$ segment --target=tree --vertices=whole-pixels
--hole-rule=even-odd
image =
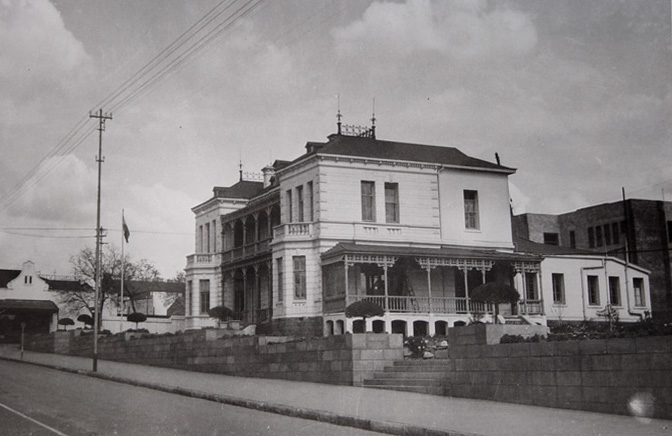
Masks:
[[[474,301],[482,302],[488,304],[493,304],[495,312],[495,323],[498,322],[497,318],[499,314],[499,304],[506,303],[516,303],[520,298],[520,294],[511,286],[507,284],[499,282],[489,282],[478,286],[470,292],[470,298]]]
[[[127,316],[128,321],[136,323],[136,331],[138,328],[138,323],[145,322],[147,318],[145,314],[137,312],[132,313]]]
[[[127,284],[133,281],[160,281],[160,274],[151,262],[145,259],[133,262],[126,254],[123,258],[113,245],[109,245],[101,252],[101,283],[99,305],[99,310],[101,314],[107,300],[109,300],[120,306],[119,295],[119,283],[121,278],[122,262],[124,267],[124,280]],[[71,256],[70,261],[73,268],[73,275],[82,282],[86,283],[92,288],[88,289],[84,287],[60,290],[60,303],[71,313],[77,313],[84,309],[88,311],[91,315],[95,314],[95,293],[91,290],[95,288],[95,252],[93,248],[88,247],[81,250],[78,254]],[[135,312],[134,299],[135,295],[131,292],[127,293],[125,288],[125,298],[129,298]]]
[[[208,315],[211,317],[216,319],[219,326],[222,321],[226,321],[234,317],[234,312],[227,307],[219,305],[221,306],[216,306],[208,310]]]
[[[58,320],[58,325],[60,325],[64,326],[64,329],[67,330],[67,326],[71,326],[76,324],[75,323],[71,318],[69,318],[65,317],[67,318],[62,318]]]
[[[91,316],[86,314],[82,314],[77,317],[77,321],[84,323],[86,328],[86,325],[92,326],[94,321],[92,320],[95,319]]]
[[[361,300],[356,302],[355,302],[346,307],[345,312],[346,317],[351,318],[355,317],[356,318],[361,317],[364,324],[367,317],[380,316],[384,316],[384,311],[382,307],[376,303],[368,300]]]

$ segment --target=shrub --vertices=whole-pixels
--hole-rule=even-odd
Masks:
[[[537,334],[529,337],[525,337],[521,335],[514,335],[504,334],[500,339],[500,344],[513,343],[529,343],[540,342],[546,339],[542,336]]]
[[[411,353],[411,357],[416,358],[422,358],[425,352],[428,348],[428,343],[425,338],[420,336],[414,337],[408,337],[405,342],[405,344],[408,348]]]
[[[67,326],[71,326],[75,325],[75,321],[70,318],[63,318],[58,320],[58,325],[60,325],[64,326],[65,330],[67,330]]]
[[[379,316],[383,316],[384,312],[381,306],[371,301],[367,300],[361,300],[351,304],[345,309],[345,313],[346,317],[350,318],[355,317],[360,317],[365,320],[368,317]]]
[[[92,326],[94,322],[94,321],[93,317],[87,314],[82,314],[77,317],[77,321],[84,323],[85,325]]]
[[[138,323],[145,322],[147,318],[145,314],[137,312],[136,312],[129,314],[127,317],[128,321],[133,322],[136,324],[136,330],[138,327]]]
[[[478,286],[470,292],[470,298],[474,301],[482,302],[488,304],[493,304],[495,313],[495,323],[497,323],[497,317],[499,313],[499,304],[506,303],[512,303],[517,302],[520,298],[520,294],[511,286],[507,284],[499,282],[488,282]]]

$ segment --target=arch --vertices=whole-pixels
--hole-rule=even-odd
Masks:
[[[243,243],[244,226],[241,220],[237,220],[232,224],[233,230],[233,248],[242,247]]]
[[[344,332],[345,324],[343,320],[336,320],[334,330],[335,334],[342,335]]]
[[[334,335],[334,322],[330,320],[329,320],[327,321],[326,322],[326,335],[329,336]]]
[[[435,335],[438,336],[445,336],[447,335],[447,331],[448,323],[447,321],[436,321],[435,324]]]
[[[271,237],[269,233],[269,217],[265,211],[261,211],[258,216],[257,220],[258,232],[258,240],[263,241]]]
[[[245,244],[251,244],[257,241],[256,234],[256,224],[257,222],[253,215],[251,215],[246,218],[245,227]]]
[[[372,323],[372,331],[375,333],[384,333],[385,331],[385,322],[382,320],[374,320]]]
[[[407,322],[403,320],[392,320],[391,325],[392,333],[403,334],[405,338],[407,335]]]
[[[353,333],[365,333],[366,331],[365,321],[361,319],[360,319],[353,321]]]
[[[453,323],[453,327],[460,327],[465,326],[468,324],[464,321],[456,321]]]
[[[428,321],[417,320],[413,322],[413,336],[426,336],[428,333]]]

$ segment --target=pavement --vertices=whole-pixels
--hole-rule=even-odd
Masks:
[[[24,351],[22,362],[108,380],[262,411],[389,434],[409,436],[468,435],[497,436],[503,435],[534,436],[607,435],[611,436],[628,435],[672,436],[672,421],[588,412],[410,393],[359,387],[340,386],[303,382],[230,376],[99,360],[97,372],[92,372],[92,359],[62,355]],[[21,361],[21,353],[18,345],[0,345],[0,359]]]

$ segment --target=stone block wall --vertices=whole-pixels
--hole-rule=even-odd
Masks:
[[[599,412],[672,419],[672,336],[562,342],[550,342],[484,345],[465,345],[451,346],[450,353],[453,369],[451,376],[451,396]]]
[[[225,330],[205,329],[192,331],[179,335],[152,336],[144,335],[135,338],[124,335],[100,337],[98,343],[98,355],[100,359],[212,373],[347,385],[361,386],[364,379],[372,377],[374,372],[391,365],[396,360],[403,359],[403,335],[373,334],[375,333],[306,338],[271,336],[228,336]],[[93,337],[89,334],[76,336],[69,332],[68,349],[63,345],[57,347],[60,353],[86,357],[92,356]],[[50,335],[30,343],[28,349],[44,352],[54,352],[54,345],[57,341],[62,344],[66,344],[65,339]]]

